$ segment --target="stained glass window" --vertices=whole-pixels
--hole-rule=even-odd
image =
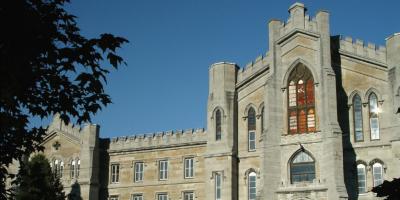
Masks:
[[[363,135],[363,129],[362,110],[362,102],[360,96],[357,94],[356,94],[353,99],[353,107],[354,125],[354,131],[355,141],[362,141],[364,140]]]
[[[288,89],[288,124],[289,128],[288,132],[292,134],[298,133],[315,132],[316,130],[316,123],[315,100],[315,96],[314,81],[310,71],[304,65],[300,64],[293,70],[289,76]]]

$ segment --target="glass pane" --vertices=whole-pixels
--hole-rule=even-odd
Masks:
[[[305,109],[304,111],[303,109],[299,111],[298,121],[298,125],[299,131],[300,133],[304,133],[307,132],[307,122]]]
[[[220,110],[217,110],[216,113],[216,140],[220,140],[221,138],[221,114]]]
[[[248,112],[248,130],[256,130],[256,123],[255,110],[252,108],[250,108]]]
[[[305,105],[305,88],[303,80],[299,80],[297,86],[297,102],[298,106],[300,106]]]
[[[315,115],[314,111],[315,113],[314,108],[313,110],[312,108],[308,110],[307,119],[308,132],[315,132],[316,128],[315,130]]]
[[[378,118],[370,118],[370,122],[371,134],[371,139],[377,139],[381,138],[379,136],[379,122]]]
[[[292,111],[290,112],[289,123],[290,129],[290,133],[297,133],[297,115],[296,111]]]
[[[294,82],[292,81],[291,80],[289,87],[289,106],[292,107],[296,106],[296,87]]]
[[[311,105],[314,104],[314,83],[312,79],[309,79],[307,82],[306,91],[307,89],[307,104]]]

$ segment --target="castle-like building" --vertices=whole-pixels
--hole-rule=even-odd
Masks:
[[[295,3],[289,9],[290,17],[286,22],[275,20],[269,21],[269,51],[242,68],[233,63],[219,62],[209,66],[209,90],[207,110],[207,128],[133,135],[108,139],[99,138],[99,125],[88,125],[82,129],[63,124],[56,116],[49,128],[49,133],[44,142],[45,152],[56,174],[61,178],[67,194],[72,193],[85,199],[134,200],[259,200],[327,200],[350,199],[376,199],[370,188],[396,177],[400,177],[400,33],[394,34],[387,38],[385,47],[346,37],[330,36],[329,12],[319,11],[315,17],[309,17],[303,4]]]

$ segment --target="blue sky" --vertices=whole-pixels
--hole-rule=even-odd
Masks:
[[[170,130],[206,127],[206,112],[208,89],[208,68],[213,63],[221,61],[235,62],[242,67],[268,50],[268,35],[267,24],[270,19],[286,20],[288,16],[287,8],[296,1],[282,0],[271,1],[251,0],[157,0],[119,0],[115,1],[105,0],[73,0],[66,8],[76,16],[83,35],[90,37],[95,37],[102,33],[110,33],[127,38],[130,42],[119,52],[125,59],[128,65],[110,73],[105,91],[112,96],[113,103],[95,116],[92,122],[101,125],[101,137],[110,137]],[[308,0],[303,2],[308,9],[308,14],[313,17],[318,10],[328,10],[331,15],[331,34],[349,36],[381,45],[385,45],[385,38],[395,32],[400,32],[400,23],[398,10],[400,1],[396,0],[375,1],[347,0],[315,1]]]

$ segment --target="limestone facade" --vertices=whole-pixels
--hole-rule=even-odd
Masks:
[[[370,191],[373,186],[380,183],[383,179],[388,180],[400,176],[400,34],[394,34],[386,39],[386,46],[382,47],[356,39],[330,35],[329,12],[319,11],[315,17],[310,17],[302,3],[295,3],[289,9],[290,16],[287,21],[269,20],[269,51],[242,68],[233,63],[219,62],[209,66],[209,92],[207,110],[207,128],[181,131],[170,131],[105,139],[98,138],[99,126],[90,124],[81,130],[63,124],[56,118],[50,126],[48,137],[44,143],[45,153],[52,162],[59,160],[63,162],[62,180],[68,194],[71,190],[71,184],[78,182],[82,199],[117,199],[121,200],[166,199],[242,200],[246,199],[297,200],[377,199]],[[80,161],[79,177],[76,176],[77,159]],[[70,167],[75,159],[75,168]]]

